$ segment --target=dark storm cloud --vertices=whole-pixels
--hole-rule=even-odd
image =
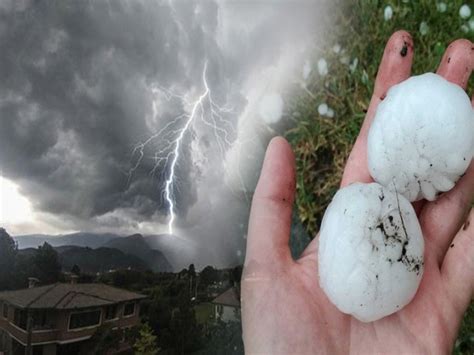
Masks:
[[[134,145],[152,134],[145,119],[151,112],[150,84],[157,82],[164,87],[175,87],[179,90],[199,83],[205,56],[216,46],[203,31],[214,31],[216,23],[216,6],[210,1],[199,15],[195,13],[196,5],[191,2],[177,2],[175,9],[164,2],[103,1],[99,2],[71,1],[38,1],[29,3],[22,9],[15,9],[15,2],[2,5],[0,13],[0,165],[4,176],[20,183],[22,190],[44,211],[86,218],[104,214],[118,208],[134,208],[146,219],[157,210],[167,208],[159,191],[163,181],[151,180],[149,175],[153,162],[147,156],[128,186],[126,172],[130,167],[131,152]],[[191,143],[188,137],[183,143],[183,152],[177,170],[181,186],[175,194],[180,213],[184,215],[187,209],[196,200],[196,185],[192,183],[193,165],[187,147]],[[162,126],[182,109],[173,102],[156,124]],[[209,16],[209,21],[197,21],[196,16]]]
[[[190,1],[128,0],[68,1],[0,0],[0,175],[14,181],[42,214],[39,221],[60,231],[69,230],[154,234],[167,231],[168,212],[163,193],[164,182],[169,172],[169,165],[161,165],[152,177],[150,173],[154,166],[153,154],[171,136],[161,137],[145,147],[142,163],[129,178],[128,172],[141,156],[132,150],[189,108],[177,97],[156,96],[152,89],[157,85],[192,100],[203,92],[202,71],[207,61],[207,78],[215,103],[233,109],[223,115],[228,135],[200,122],[184,137],[176,170],[177,182],[173,188],[176,214],[175,233],[198,246],[196,265],[212,264],[226,266],[243,260],[250,196],[239,190],[240,177],[257,177],[266,142],[278,127],[268,127],[255,111],[262,94],[282,89],[273,82],[291,82],[287,75],[290,67],[296,67],[304,49],[323,14],[318,1]],[[242,152],[232,156],[232,148],[242,145]],[[158,101],[158,114],[153,116],[153,100]],[[224,139],[239,143],[231,147]],[[250,172],[239,171],[246,166]],[[252,181],[246,191],[252,191]]]

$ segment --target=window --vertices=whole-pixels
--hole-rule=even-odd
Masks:
[[[24,310],[16,308],[14,312],[14,321],[13,323],[20,328],[24,330],[26,330],[27,326],[27,312]]]
[[[108,320],[115,319],[117,316],[117,305],[106,306],[105,319]]]
[[[94,311],[90,311],[78,313],[74,313],[70,315],[69,328],[70,330],[77,329],[99,325],[101,317],[101,310],[96,310]]]
[[[3,303],[2,308],[2,312],[3,318],[7,319],[8,317],[8,305],[5,303]]]
[[[44,310],[35,310],[31,312],[33,323],[32,325],[34,330],[35,329],[44,329],[48,327],[47,322],[47,312]]]
[[[130,316],[134,315],[135,311],[135,303],[127,303],[126,305],[125,303],[123,315],[126,316]]]

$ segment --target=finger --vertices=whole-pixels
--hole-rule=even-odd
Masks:
[[[253,260],[261,264],[273,263],[292,256],[288,245],[289,241],[292,216],[292,210],[295,194],[295,159],[290,146],[286,140],[280,137],[275,137],[270,143],[267,149],[260,177],[253,198],[249,223],[249,230],[247,240],[246,265]]]
[[[447,253],[442,265],[441,274],[445,285],[445,289],[459,314],[463,314],[474,296],[474,209],[471,209],[469,216],[460,230],[454,239]]]
[[[466,173],[457,183],[453,189],[441,195],[436,201],[426,203],[420,215],[420,221],[425,236],[429,239],[439,265],[441,264],[450,245],[456,233],[463,224],[474,198],[474,162],[472,162]]]
[[[458,85],[465,89],[466,89],[469,78],[474,66],[474,45],[468,39],[458,39],[450,44],[444,54],[437,73],[449,81]]]
[[[374,91],[367,114],[351,153],[348,159],[342,180],[341,185],[343,187],[353,182],[371,182],[372,180],[368,171],[367,154],[367,137],[369,129],[375,115],[376,109],[378,105],[384,98],[389,88],[408,78],[411,73],[411,67],[413,59],[414,50],[413,41],[409,33],[405,31],[396,31],[390,38],[386,45],[375,83]]]

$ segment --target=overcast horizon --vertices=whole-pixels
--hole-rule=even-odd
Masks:
[[[0,75],[3,79],[0,86],[0,224],[12,235],[39,234],[60,235],[78,232],[155,235],[170,233],[196,244],[209,246],[196,257],[219,266],[243,260],[249,205],[267,142],[288,124],[288,93],[304,81],[302,68],[320,44],[318,22],[326,14],[320,1],[235,2],[231,1],[103,1],[93,2],[12,0],[0,2]]]

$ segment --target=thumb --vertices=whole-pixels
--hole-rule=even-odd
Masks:
[[[289,241],[292,216],[292,210],[295,194],[295,159],[289,143],[280,136],[272,139],[267,149],[261,173],[253,198],[250,216],[245,266],[249,264],[252,260],[261,264],[273,263],[291,259],[291,253],[288,245]]]

